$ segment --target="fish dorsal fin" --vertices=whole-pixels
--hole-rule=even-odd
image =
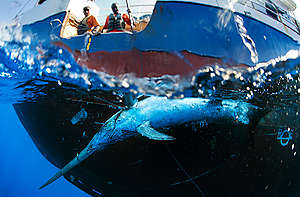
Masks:
[[[149,121],[145,121],[137,128],[137,132],[141,134],[141,135],[153,140],[175,140],[175,138],[159,132],[152,128]]]

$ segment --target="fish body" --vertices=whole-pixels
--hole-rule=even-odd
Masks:
[[[171,137],[169,138],[165,135],[160,135],[159,132],[154,132],[152,137],[147,135],[147,130],[151,129],[158,130],[188,123],[196,121],[204,121],[208,124],[216,122],[227,124],[249,124],[252,111],[260,108],[245,102],[233,100],[222,100],[219,102],[212,101],[211,99],[197,98],[171,99],[164,97],[159,97],[153,96],[138,102],[129,109],[116,114],[109,119],[95,136],[89,145],[93,149],[99,150],[108,144],[114,143],[120,141],[129,136],[141,134],[151,139],[159,140],[159,137],[166,137],[161,140],[175,139]],[[159,135],[156,139],[154,134]]]

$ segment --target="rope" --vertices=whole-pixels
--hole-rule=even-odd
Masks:
[[[182,170],[185,175],[192,183],[201,195],[202,197],[206,197],[204,193],[194,180],[187,172],[181,164],[177,159],[174,154],[173,154],[171,150],[167,144],[165,144],[167,149],[167,150],[176,163],[178,167]]]
[[[132,28],[133,19],[132,21],[131,16],[129,11],[129,7],[128,0],[126,0],[127,11],[129,18],[131,22],[130,25],[132,33],[134,33],[133,30],[133,26]]]

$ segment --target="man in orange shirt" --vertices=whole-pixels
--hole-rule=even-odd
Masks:
[[[131,21],[128,15],[126,14],[121,15],[119,12],[118,7],[119,6],[115,3],[114,2],[111,6],[113,13],[108,16],[107,16],[105,24],[102,31],[105,29],[107,29],[107,32],[120,32],[124,31],[125,27],[125,24],[130,25],[131,25]],[[130,13],[130,10],[128,10],[128,13]]]
[[[79,23],[78,28],[77,26],[77,31],[78,35],[84,34],[84,33],[88,32],[92,32],[94,34],[98,32],[100,28],[100,26],[96,19],[93,15],[90,14],[90,8],[91,7],[87,6],[83,8],[84,15],[85,15],[84,19],[80,22]]]

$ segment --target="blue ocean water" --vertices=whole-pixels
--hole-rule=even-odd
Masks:
[[[31,139],[19,120],[11,104],[1,104],[0,107],[1,112],[0,115],[0,138],[2,142],[0,146],[0,153],[1,157],[0,168],[1,179],[0,186],[0,196],[7,197],[13,197],[24,196],[32,197],[75,196],[89,196],[77,188],[64,179],[57,181],[57,186],[54,188],[50,188],[46,190],[38,190],[38,187],[47,179],[49,175],[48,173],[54,174],[57,170],[54,166],[50,165],[48,161],[44,158],[33,143]]]
[[[88,196],[62,178],[55,182],[56,187],[50,187],[45,190],[38,190],[39,186],[53,174],[57,171],[40,153],[23,127],[12,107],[13,103],[34,102],[43,97],[52,89],[54,84],[64,90],[61,96],[80,96],[93,91],[108,91],[120,96],[128,91],[142,94],[167,96],[171,98],[196,97],[242,100],[271,111],[286,111],[286,121],[278,131],[278,125],[269,131],[271,136],[275,133],[284,135],[285,131],[296,131],[298,127],[298,120],[293,118],[298,116],[298,109],[300,90],[299,78],[300,51],[294,50],[283,56],[252,68],[229,68],[224,65],[211,65],[199,70],[197,75],[189,78],[177,76],[164,76],[157,78],[137,78],[131,75],[117,77],[85,69],[77,64],[71,54],[61,48],[46,45],[21,34],[20,29],[3,27],[0,34],[0,101],[1,105],[0,134],[2,141],[0,151],[1,155],[0,172],[1,176],[0,195],[12,197],[19,196],[61,196],[65,195],[76,196]],[[289,137],[284,139],[279,137],[276,141],[284,147],[288,144],[292,146]],[[293,150],[293,158],[298,156]]]

